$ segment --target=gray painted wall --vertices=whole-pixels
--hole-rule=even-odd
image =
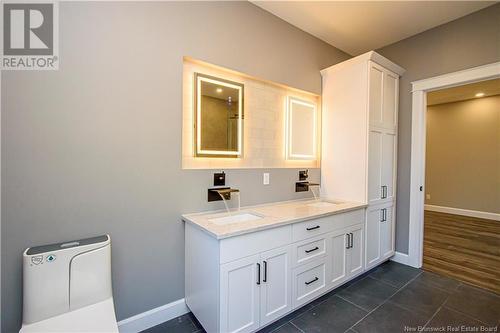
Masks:
[[[180,213],[222,208],[220,203],[206,203],[206,189],[211,185],[212,170],[181,171],[182,83],[182,57],[186,55],[291,86],[320,93],[321,83],[319,70],[348,58],[349,56],[247,2],[221,3],[75,3],[61,2],[60,7],[60,71],[6,72],[2,73],[2,318],[2,332],[16,332],[21,324],[22,284],[21,254],[26,247],[108,233],[112,236],[113,283],[116,311],[119,320],[181,298],[184,294],[184,258],[183,225],[180,220]],[[243,206],[304,197],[294,192],[294,183],[298,175],[297,169],[271,169],[271,186],[262,186],[262,170],[226,170],[229,185],[241,188]],[[313,180],[319,180],[319,169],[311,170]]]
[[[495,62],[500,61],[500,3],[444,25],[443,25],[378,50],[378,52],[406,69],[405,73],[400,82],[398,161],[396,250],[403,253],[408,253],[409,229],[409,211],[411,132],[411,82],[422,79]]]

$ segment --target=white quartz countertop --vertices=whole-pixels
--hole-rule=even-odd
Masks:
[[[222,239],[235,236],[289,224],[359,209],[366,208],[366,204],[351,202],[338,202],[331,200],[322,199],[318,202],[323,202],[336,203],[333,205],[327,204],[322,206],[322,204],[314,205],[319,201],[310,200],[303,200],[279,202],[264,205],[241,207],[240,211],[234,210],[229,213],[225,211],[215,211],[181,215],[184,222],[190,223],[200,228],[217,239]],[[242,214],[247,213],[256,215],[260,218],[241,222],[219,224],[215,219]]]

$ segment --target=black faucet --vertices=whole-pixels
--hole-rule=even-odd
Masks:
[[[320,184],[314,183],[307,181],[308,175],[308,170],[303,170],[299,171],[299,182],[296,182],[295,191],[296,192],[305,192],[309,191],[309,187],[312,186],[320,186]]]
[[[230,200],[231,198],[231,193],[238,192],[240,190],[231,188],[225,186],[225,174],[222,170],[222,172],[214,174],[214,188],[208,188],[208,201],[211,202],[211,201]]]

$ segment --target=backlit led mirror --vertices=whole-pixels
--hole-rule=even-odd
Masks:
[[[287,98],[286,123],[286,158],[290,160],[312,160],[316,159],[316,142],[317,122],[316,105],[311,102],[288,96]]]
[[[243,125],[243,97],[244,88],[243,84],[197,73],[195,75],[195,110],[196,114],[195,121],[195,155],[202,157],[239,157],[242,155]]]

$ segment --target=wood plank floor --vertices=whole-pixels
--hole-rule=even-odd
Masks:
[[[429,211],[425,211],[424,234],[423,269],[454,278],[495,292],[500,295],[500,221],[475,218]]]

